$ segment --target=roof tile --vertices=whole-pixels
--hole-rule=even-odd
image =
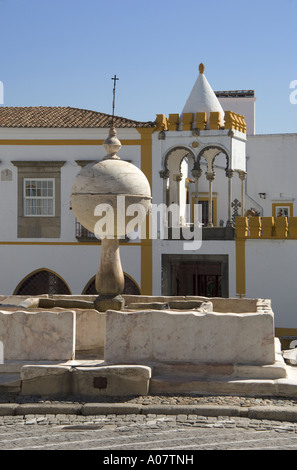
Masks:
[[[95,111],[71,107],[49,107],[45,106],[31,107],[0,107],[0,128],[89,128],[109,128],[112,123],[112,117],[111,115]],[[114,116],[114,124],[116,128],[154,127],[155,123],[151,121],[145,122],[137,121],[121,117]]]

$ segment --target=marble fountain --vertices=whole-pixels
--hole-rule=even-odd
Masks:
[[[126,396],[173,393],[261,396],[297,396],[297,379],[294,367],[286,362],[278,340],[274,335],[274,316],[269,299],[148,296],[122,295],[124,280],[119,251],[119,237],[126,233],[127,219],[109,226],[103,237],[98,226],[98,209],[107,204],[116,214],[117,198],[125,195],[125,204],[139,204],[145,218],[151,204],[151,193],[149,184],[144,174],[132,164],[120,160],[117,153],[121,146],[116,136],[116,130],[112,127],[105,143],[106,157],[81,169],[73,184],[71,198],[73,212],[82,225],[101,237],[101,257],[96,279],[97,296],[50,296],[45,293],[40,296],[0,296],[0,393],[55,398],[76,396],[96,398],[102,396]]]

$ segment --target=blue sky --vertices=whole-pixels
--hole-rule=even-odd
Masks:
[[[199,63],[204,61],[206,77],[214,90],[254,89],[257,98],[256,107],[256,133],[297,133],[297,104],[290,103],[290,83],[297,78],[297,0],[262,0],[254,1],[228,0],[222,1],[178,0],[0,0],[0,34],[1,46],[0,79],[4,86],[4,106],[71,106],[111,113],[112,109],[112,75],[117,74],[118,78],[115,114],[143,121],[154,120],[157,113],[180,113],[197,77]]]

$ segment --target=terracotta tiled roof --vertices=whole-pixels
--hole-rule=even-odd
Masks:
[[[70,107],[48,107],[44,106],[38,107],[0,107],[0,127],[19,128],[109,128],[112,121],[112,116],[104,113],[88,110]],[[141,122],[121,117],[115,116],[114,124],[116,128],[154,127],[154,123],[150,121],[148,122]]]

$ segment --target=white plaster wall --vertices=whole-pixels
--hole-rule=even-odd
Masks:
[[[246,141],[241,139],[242,138],[234,138],[232,141],[232,163],[231,165],[232,169],[246,171]]]
[[[15,239],[17,232],[17,169],[6,158],[4,161],[0,146],[0,175],[2,170],[9,169],[12,173],[12,181],[0,181],[0,240],[10,240]]]
[[[61,169],[61,237],[51,241],[75,241],[75,219],[70,207],[70,197],[72,184],[75,177],[80,170],[80,166],[76,164],[75,160],[101,160],[106,153],[103,145],[0,145],[0,172],[4,169],[10,169],[12,173],[12,181],[0,181],[0,216],[2,220],[0,227],[0,241],[17,241],[17,180],[18,170],[10,161],[66,161],[65,165]],[[98,140],[105,139],[108,134],[108,129],[4,129],[0,129],[0,138],[11,139],[92,139]],[[140,145],[124,145],[118,153],[121,158],[127,160],[139,167],[141,162]],[[119,139],[131,139],[140,140],[140,134],[134,129],[117,131]],[[39,242],[44,240],[38,238]]]
[[[275,326],[283,328],[297,328],[297,308],[296,304],[297,272],[296,258],[297,250],[297,240],[246,240],[246,297],[251,298],[266,298],[271,299],[272,305],[272,309],[275,315]]]
[[[218,97],[219,101],[224,111],[232,111],[245,117],[245,121],[247,125],[247,134],[251,135],[255,134],[255,103],[256,99],[253,97],[229,97],[223,98],[225,97]]]
[[[246,201],[248,206],[253,207],[253,201],[255,201],[261,210],[261,215],[268,216],[272,216],[272,202],[280,203],[293,202],[295,207],[297,194],[296,176],[297,172],[297,134],[276,134],[274,135],[257,135],[249,137],[247,143],[247,195],[254,199]],[[266,199],[261,199],[258,193],[266,193]]]
[[[28,274],[37,269],[46,268],[55,272],[65,280],[73,294],[80,294],[89,280],[96,274],[100,258],[100,245],[89,244],[85,245],[79,244],[75,237],[75,217],[70,208],[70,198],[72,183],[80,169],[75,160],[101,160],[106,154],[103,145],[0,145],[0,171],[9,168],[12,172],[12,181],[0,181],[0,264],[0,295],[10,295],[16,287]],[[27,161],[66,161],[61,170],[61,237],[57,239],[17,239],[17,168],[10,162],[16,160]],[[11,139],[80,139],[105,140],[108,134],[108,129],[0,129],[0,138]],[[124,271],[128,273],[140,286],[140,247],[124,245],[121,249],[121,258]],[[118,153],[121,158],[129,161],[139,167],[141,162],[140,145],[124,145]],[[118,139],[140,140],[141,136],[135,129],[125,129],[117,131]],[[15,242],[11,245],[5,242]]]
[[[100,259],[100,245],[89,244],[83,245],[68,245],[54,244],[28,245],[19,244],[15,245],[0,245],[0,258],[1,262],[0,281],[0,295],[11,295],[19,283],[29,274],[34,270],[45,268],[53,271],[65,280],[72,294],[81,294],[88,281],[96,274]],[[120,246],[120,253],[123,271],[130,275],[140,286],[141,284],[140,272],[141,268],[141,248],[136,246]]]

